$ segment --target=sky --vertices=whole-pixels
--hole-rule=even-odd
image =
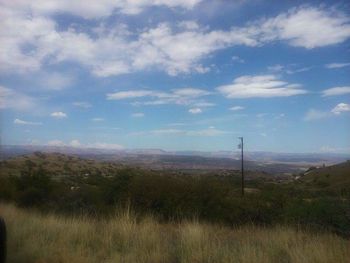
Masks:
[[[248,150],[282,152],[327,152],[350,153],[350,3],[346,1],[314,1],[240,0],[236,1],[182,0],[84,0],[0,0],[0,83],[1,145],[42,145],[120,149],[135,149],[154,148],[172,151],[216,151],[237,149],[238,137],[243,136]]]

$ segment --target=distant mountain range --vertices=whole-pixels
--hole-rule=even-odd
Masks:
[[[240,151],[211,151],[213,152],[205,151],[167,151],[160,149],[113,149],[91,148],[60,146],[21,145],[2,145],[0,149],[0,158],[3,159],[24,154],[28,154],[36,151],[47,152],[57,152],[66,154],[87,155],[104,155],[104,156],[108,155],[130,157],[149,155],[183,156],[198,156],[210,158],[221,158],[240,159]],[[287,163],[320,164],[333,164],[342,162],[350,159],[350,154],[330,153],[282,153],[258,151],[249,152],[245,152],[245,160],[268,163]]]
[[[218,170],[239,170],[241,165],[239,152],[229,151],[204,152],[198,151],[166,151],[159,149],[125,149],[121,150],[94,148],[84,148],[61,146],[36,146],[30,145],[26,146],[8,145],[3,145],[0,152],[1,154],[0,159],[3,160],[22,155],[27,155],[35,152],[50,153],[58,153],[78,156],[80,158],[111,162],[116,164],[160,170],[199,170],[203,171]],[[254,171],[264,172],[272,174],[297,174],[305,170],[311,166],[330,165],[342,162],[350,159],[350,155],[342,154],[337,154],[315,153],[310,154],[304,153],[283,153],[261,152],[245,152],[245,166],[247,170]]]

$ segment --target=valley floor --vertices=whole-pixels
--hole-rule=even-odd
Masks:
[[[8,233],[8,263],[36,263],[95,262],[117,262],[130,263],[147,262],[151,263],[186,262],[229,262],[250,263],[293,262],[297,263],[324,262],[335,263],[348,262],[350,255],[350,242],[333,234],[307,232],[293,228],[278,226],[271,228],[264,228],[252,226],[239,227],[234,229],[221,226],[199,223],[195,221],[189,222],[160,224],[150,217],[138,220],[129,212],[125,212],[107,220],[100,220],[84,219],[76,217],[65,217],[54,215],[41,215],[31,211],[19,209],[12,205],[0,204],[0,215],[7,221]]]

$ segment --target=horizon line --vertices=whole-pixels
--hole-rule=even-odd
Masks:
[[[127,151],[140,151],[155,150],[162,151],[168,153],[190,152],[207,153],[230,152],[240,152],[240,149],[234,150],[170,150],[159,148],[132,148],[120,147],[122,148],[114,147],[116,148],[108,147],[85,146],[83,145],[78,146],[66,145],[59,145],[37,144],[0,144],[0,151],[2,147],[36,147],[67,148],[81,150],[95,150],[116,151],[120,152]],[[321,155],[323,154],[346,155],[350,156],[350,152],[334,152],[330,151],[316,152],[282,152],[278,151],[260,150],[245,150],[246,153],[261,153],[284,154],[316,154]]]

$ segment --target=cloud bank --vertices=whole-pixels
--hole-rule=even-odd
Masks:
[[[132,14],[140,13],[144,8],[152,6],[178,7],[188,9],[193,8],[200,0],[146,1],[111,0],[97,1],[66,1],[43,0],[29,1],[20,0],[18,1],[3,1],[0,5],[0,16],[2,21],[0,40],[3,52],[0,53],[0,71],[7,72],[24,72],[40,70],[44,65],[71,62],[79,64],[98,77],[106,77],[152,69],[163,71],[170,75],[208,72],[210,67],[203,65],[203,60],[215,52],[224,49],[235,46],[257,47],[278,41],[283,42],[291,46],[312,49],[342,43],[350,37],[350,20],[349,16],[340,11],[318,7],[310,7],[304,6],[292,9],[275,17],[265,18],[249,22],[241,27],[234,26],[227,30],[211,30],[192,21],[174,24],[162,23],[150,28],[139,28],[131,31],[125,24],[109,25],[107,26],[98,20],[94,20],[96,26],[87,31],[82,31],[72,24],[66,29],[61,29],[52,16],[56,14],[72,14],[89,20],[113,15],[117,12]]]

